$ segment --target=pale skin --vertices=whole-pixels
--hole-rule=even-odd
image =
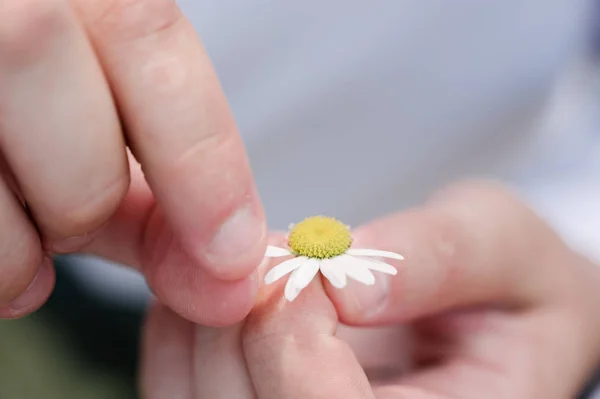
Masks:
[[[545,223],[507,191],[491,183],[473,182],[452,186],[424,206],[377,220],[354,231],[358,246],[388,250],[403,254],[406,260],[396,263],[399,275],[387,277],[387,282],[370,287],[354,284],[339,291],[323,279],[315,279],[294,302],[287,302],[282,295],[284,280],[262,288],[255,307],[243,322],[228,328],[203,327],[186,321],[159,304],[149,314],[144,337],[141,383],[144,399],[180,398],[185,399],[367,398],[388,399],[573,399],[600,359],[600,267],[567,248]],[[282,245],[281,235],[271,238],[274,245]],[[276,263],[261,266],[261,274]],[[368,330],[367,327],[384,327],[383,331]]]
[[[44,303],[54,286],[54,271],[48,256],[54,253],[90,252],[141,270],[157,297],[185,318],[211,325],[231,324],[243,318],[251,308],[259,285],[255,270],[265,252],[267,233],[264,215],[245,152],[233,118],[212,66],[190,23],[184,17],[173,0],[7,0],[0,3],[0,207],[0,318],[14,318],[29,314]]]
[[[3,0],[0,9],[0,318],[18,318],[33,312],[45,302],[54,287],[54,272],[48,257],[55,253],[90,252],[142,271],[160,303],[151,313],[146,329],[141,383],[146,398],[409,398],[564,398],[576,392],[600,354],[598,311],[598,268],[568,249],[548,227],[502,189],[473,183],[440,195],[434,203],[368,224],[355,232],[358,244],[403,253],[399,275],[389,279],[387,296],[381,287],[334,289],[316,279],[291,305],[281,298],[281,284],[259,289],[263,269],[257,270],[267,243],[265,220],[244,149],[225,98],[200,40],[172,0]],[[415,326],[422,340],[414,357],[399,346],[400,324]],[[355,327],[388,325],[387,337],[375,339],[362,329],[337,331],[338,321]],[[409,357],[420,361],[400,379],[398,370]]]

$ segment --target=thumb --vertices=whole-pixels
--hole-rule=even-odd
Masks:
[[[254,272],[242,279],[227,281],[217,278],[207,271],[205,267],[194,260],[183,247],[162,209],[158,206],[150,189],[146,182],[140,164],[130,157],[131,184],[127,195],[116,212],[104,227],[82,251],[133,267],[143,273],[152,291],[160,301],[181,316],[193,322],[214,326],[219,326],[235,324],[244,318],[252,307],[258,288],[258,283]],[[262,258],[262,253],[256,261],[256,267]]]
[[[426,316],[455,307],[489,303],[499,303],[506,306],[526,306],[556,297],[561,286],[567,286],[563,280],[573,278],[564,265],[571,263],[574,257],[551,230],[531,211],[505,190],[489,184],[473,183],[458,186],[442,192],[424,207],[390,216],[360,228],[355,233],[355,240],[360,247],[394,251],[402,254],[406,259],[396,264],[399,272],[395,277],[378,274],[375,286],[367,287],[353,284],[342,290],[327,286],[329,296],[335,304],[342,321],[349,324],[362,325],[396,323]]]

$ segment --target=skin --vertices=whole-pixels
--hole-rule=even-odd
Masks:
[[[159,299],[187,319],[215,326],[238,322],[250,311],[258,286],[255,270],[264,253],[267,237],[264,215],[242,143],[229,108],[209,60],[191,25],[172,0],[5,0],[0,7],[0,319],[25,316],[41,306],[53,290],[55,274],[49,257],[54,253],[90,252],[141,270]]]
[[[0,13],[0,318],[22,317],[43,305],[54,285],[54,272],[49,257],[55,253],[88,252],[128,265],[142,271],[160,302],[150,314],[145,336],[142,387],[146,398],[456,398],[563,398],[572,396],[598,358],[598,269],[568,249],[539,219],[503,190],[477,185],[452,189],[423,208],[382,219],[360,229],[355,237],[367,246],[400,252],[408,258],[400,266],[399,276],[367,291],[355,286],[339,292],[316,279],[293,304],[281,300],[281,284],[258,291],[261,271],[255,270],[264,253],[267,237],[264,216],[240,137],[212,66],[191,26],[172,0],[3,0]],[[415,340],[409,351],[398,346],[408,327]],[[364,328],[385,325],[385,335]]]
[[[468,182],[445,189],[424,206],[372,222],[355,230],[356,246],[398,251],[406,260],[394,263],[400,272],[384,281],[378,273],[378,284],[371,288],[354,284],[340,291],[317,278],[291,304],[282,297],[285,280],[262,288],[257,303],[245,321],[226,328],[193,325],[158,303],[149,314],[144,337],[141,377],[141,390],[145,399],[164,399],[175,397],[184,399],[223,398],[256,399],[291,398],[464,399],[490,398],[564,399],[574,397],[600,358],[600,268],[568,248],[547,225],[505,189],[487,182]],[[274,245],[283,243],[280,235],[271,237]],[[274,261],[261,267],[261,275],[274,265]]]

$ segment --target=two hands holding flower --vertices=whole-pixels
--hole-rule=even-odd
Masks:
[[[288,399],[303,398],[454,399],[563,399],[573,397],[597,361],[600,353],[600,269],[568,248],[540,219],[504,190],[491,184],[470,183],[445,191],[424,207],[386,217],[353,230],[353,246],[329,255],[316,253],[303,260],[301,242],[291,249],[301,257],[259,267],[267,242],[265,217],[244,146],[217,77],[197,35],[173,1],[83,1],[5,0],[0,8],[0,217],[0,319],[17,318],[34,312],[47,300],[54,287],[53,253],[88,252],[134,268],[143,274],[159,301],[149,315],[142,358],[142,390],[146,399]],[[406,259],[365,260],[365,255],[384,255],[364,250],[368,248],[402,254]],[[397,349],[407,330],[413,338],[405,350]],[[274,279],[288,269],[291,274],[286,283]],[[273,246],[285,245],[283,237],[271,237]],[[374,326],[386,328],[384,336],[370,330]],[[322,281],[314,277],[319,269],[326,278]],[[265,273],[274,284],[262,285]]]
[[[493,184],[479,182],[459,185],[441,193],[425,206],[386,217],[351,232],[337,220],[323,217],[310,218],[292,227],[289,236],[274,235],[258,273],[265,282],[248,317],[232,326],[214,327],[190,323],[159,304],[150,313],[145,332],[142,383],[145,399],[190,398],[272,399],[278,398],[479,399],[562,399],[574,397],[600,356],[600,269],[567,248],[541,220],[509,193]]]

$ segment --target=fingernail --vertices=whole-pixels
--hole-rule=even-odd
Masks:
[[[375,273],[375,284],[370,286],[365,285],[354,281],[350,282],[345,292],[345,301],[349,312],[364,317],[370,317],[376,315],[382,308],[385,304],[389,295],[390,287],[389,277],[381,273]]]
[[[231,263],[249,251],[263,239],[265,228],[262,221],[256,216],[251,207],[243,207],[222,224],[210,243],[207,249],[208,254],[211,259],[217,262]]]
[[[46,257],[39,267],[37,274],[26,290],[18,297],[9,304],[10,309],[16,312],[33,307],[38,305],[40,300],[40,289],[44,289],[46,275],[52,269],[52,261]]]

